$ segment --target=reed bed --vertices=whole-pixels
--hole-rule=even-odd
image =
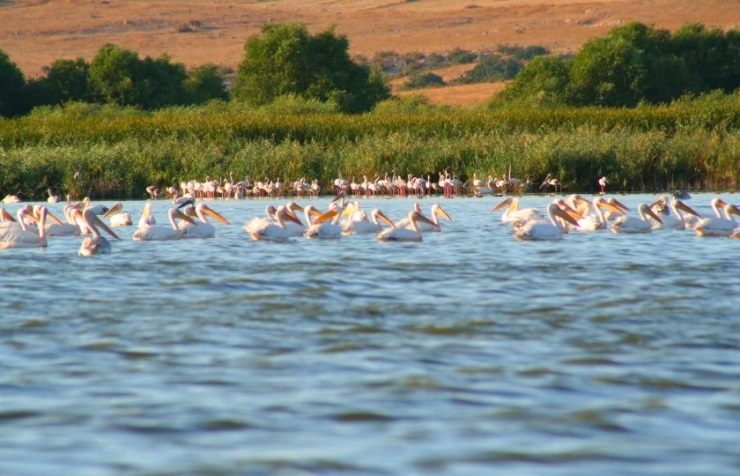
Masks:
[[[737,190],[740,167],[740,103],[735,96],[681,102],[668,106],[627,109],[526,109],[458,110],[432,109],[409,112],[401,106],[359,116],[344,115],[314,107],[299,113],[276,110],[244,110],[233,104],[214,103],[200,108],[174,108],[152,113],[79,104],[56,109],[41,110],[21,119],[0,120],[0,194],[20,193],[27,200],[46,198],[46,188],[78,197],[132,199],[145,198],[147,185],[167,186],[208,176],[229,180],[279,178],[285,183],[301,178],[319,180],[325,192],[336,177],[363,179],[388,174],[427,176],[435,180],[438,172],[449,171],[463,180],[474,177],[503,176],[529,177],[536,185],[548,173],[562,181],[564,191],[595,191],[597,178],[606,174],[615,188],[625,192],[648,192],[674,189],[709,190]]]

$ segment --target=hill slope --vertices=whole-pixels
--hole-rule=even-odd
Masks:
[[[377,51],[418,52],[428,53],[449,51],[457,47],[472,50],[490,49],[500,44],[541,45],[557,52],[574,52],[585,42],[629,21],[639,21],[655,27],[673,30],[687,22],[698,22],[710,27],[737,28],[740,21],[740,3],[722,0],[523,0],[476,1],[472,0],[321,0],[308,2],[304,0],[192,1],[170,0],[0,0],[0,46],[29,78],[37,76],[56,59],[83,57],[89,61],[103,44],[112,43],[138,52],[141,57],[169,54],[173,60],[191,66],[210,63],[234,69],[242,59],[244,42],[250,35],[258,34],[262,23],[300,21],[316,32],[335,25],[337,33],[348,36],[351,53],[372,57]],[[462,104],[447,90],[442,102],[430,96],[433,103]],[[475,86],[464,87],[467,95]]]

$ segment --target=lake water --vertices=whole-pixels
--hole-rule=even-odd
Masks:
[[[428,233],[420,244],[379,243],[371,236],[354,236],[335,241],[297,239],[285,244],[252,241],[241,227],[269,205],[287,200],[259,199],[208,202],[232,222],[230,227],[217,224],[216,239],[141,243],[132,241],[133,227],[117,229],[124,241],[113,243],[113,254],[86,259],[76,256],[82,238],[52,238],[47,249],[0,251],[0,475],[54,474],[457,475],[602,475],[607,474],[740,475],[740,240],[696,237],[693,231],[660,231],[645,235],[615,235],[610,232],[572,233],[559,242],[517,242],[492,208],[501,198],[420,199],[424,210],[439,202],[454,219],[439,233]],[[363,208],[380,207],[395,220],[405,216],[415,199],[363,199]],[[710,194],[696,194],[687,204],[709,215]],[[651,194],[618,197],[629,206],[657,199]],[[543,207],[552,197],[526,196],[520,205]],[[164,223],[168,201],[154,203],[154,215]],[[145,201],[123,202],[137,220]],[[325,209],[329,198],[298,200]],[[726,193],[725,199],[736,204],[740,197]],[[60,217],[62,203],[49,206]]]

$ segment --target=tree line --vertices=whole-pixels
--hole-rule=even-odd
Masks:
[[[640,104],[666,104],[685,96],[696,96],[713,91],[730,93],[740,87],[740,31],[734,29],[724,32],[717,28],[709,29],[700,24],[686,24],[672,34],[668,30],[656,29],[635,21],[614,29],[605,36],[589,41],[572,57],[553,55],[535,57],[494,100],[493,105],[508,104],[515,102],[544,106],[573,106],[634,107]]]
[[[355,113],[368,111],[378,102],[390,97],[390,91],[382,75],[366,66],[353,62],[349,55],[349,41],[331,28],[314,35],[309,34],[305,25],[298,23],[265,24],[260,33],[246,40],[244,58],[239,66],[232,88],[227,89],[227,79],[223,71],[213,64],[206,64],[187,71],[183,64],[174,62],[167,54],[141,59],[137,53],[112,44],[103,45],[89,64],[84,58],[57,60],[44,69],[44,76],[28,80],[6,53],[0,50],[0,115],[10,117],[24,116],[35,107],[61,105],[73,102],[98,103],[152,110],[175,106],[199,105],[214,100],[236,100],[255,106],[264,105],[283,95],[291,95],[333,103],[338,112]]]
[[[152,110],[175,106],[199,105],[214,100],[243,102],[249,106],[260,107],[286,95],[323,102],[338,113],[365,113],[380,102],[391,97],[386,76],[380,68],[352,60],[348,52],[350,41],[330,28],[312,36],[302,23],[264,24],[259,35],[251,36],[244,45],[244,58],[237,68],[232,87],[228,88],[226,74],[215,65],[207,64],[187,71],[183,64],[173,62],[167,54],[141,59],[137,53],[111,44],[104,45],[89,63],[82,58],[58,60],[46,68],[44,77],[27,80],[7,54],[0,50],[0,115],[8,117],[22,116],[37,106],[54,106],[75,102],[98,103]],[[578,52],[570,56],[554,55],[539,47],[529,58],[483,57],[468,75],[471,82],[481,75],[487,77],[494,73],[503,78],[515,78],[490,102],[491,108],[503,105],[634,107],[640,104],[666,104],[679,98],[714,91],[729,93],[740,87],[740,30],[709,29],[700,24],[686,24],[674,33],[633,22],[617,28],[602,37],[587,42]],[[418,78],[422,84],[438,78]]]

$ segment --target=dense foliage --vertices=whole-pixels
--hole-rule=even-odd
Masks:
[[[348,53],[349,43],[346,37],[336,35],[332,28],[314,35],[309,34],[305,26],[298,23],[283,24],[265,24],[262,28],[262,35],[249,38],[245,44],[245,59],[240,63],[232,92],[233,97],[255,106],[266,105],[281,95],[294,94],[303,97],[335,102],[343,112],[353,113],[369,111],[376,103],[389,97],[391,93],[380,76],[372,73],[368,67],[354,63]]]
[[[26,86],[23,74],[16,64],[10,60],[9,56],[0,49],[0,116],[11,117],[21,115],[27,112],[28,108],[26,98]]]
[[[572,58],[552,57],[548,59],[536,58],[523,70],[496,101],[501,102],[518,101],[533,104],[540,102],[547,107],[556,104],[576,106],[634,107],[643,102],[653,104],[667,103],[684,95],[705,93],[716,89],[729,93],[740,87],[740,31],[732,30],[725,33],[717,29],[709,30],[698,24],[685,25],[672,35],[668,31],[655,29],[636,22],[612,30],[607,36],[588,41]]]
[[[60,108],[38,109],[26,118],[0,120],[0,193],[20,193],[25,199],[44,199],[48,186],[59,193],[96,198],[145,198],[147,185],[176,186],[183,180],[250,176],[253,181],[267,177],[289,183],[300,178],[319,180],[327,193],[334,178],[371,177],[393,172],[434,177],[446,169],[461,178],[512,175],[538,183],[549,173],[561,180],[564,192],[597,190],[596,178],[607,174],[617,191],[658,191],[678,188],[698,190],[737,190],[740,176],[740,95],[714,94],[694,100],[677,102],[670,106],[642,106],[634,109],[614,108],[512,108],[489,111],[438,109],[416,100],[383,102],[371,114],[349,115],[333,112],[324,102],[293,97],[258,109],[243,107],[241,103],[211,103],[202,107],[174,108],[148,113],[134,109],[73,103]],[[73,179],[78,170],[82,179]]]

